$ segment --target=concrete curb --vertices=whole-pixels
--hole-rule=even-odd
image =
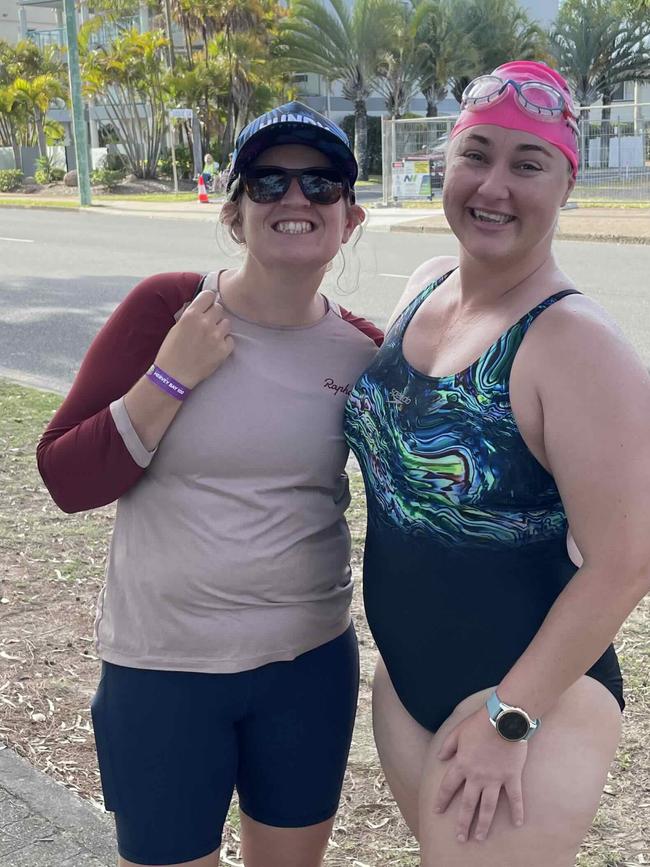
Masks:
[[[113,867],[116,860],[116,851],[113,821],[68,790],[31,766],[27,761],[0,743],[0,867]]]
[[[650,244],[650,238],[646,237],[615,235],[585,234],[564,232],[560,232],[555,235],[555,241],[579,241],[646,245]],[[401,232],[423,234],[452,234],[451,230],[447,227],[433,227],[420,225],[396,224],[389,227],[389,232]]]
[[[18,204],[7,203],[5,202],[0,204],[0,210],[9,209],[17,210],[44,211],[74,212],[78,212],[87,209],[80,206],[72,206],[52,205],[48,204],[44,205]]]

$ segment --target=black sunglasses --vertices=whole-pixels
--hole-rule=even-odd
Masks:
[[[242,176],[243,189],[252,201],[259,204],[271,203],[280,201],[289,189],[292,179],[297,178],[301,191],[310,202],[317,204],[333,204],[339,201],[342,196],[347,193],[353,203],[353,195],[346,180],[335,168],[317,167],[293,170],[275,166],[254,166],[246,169]]]

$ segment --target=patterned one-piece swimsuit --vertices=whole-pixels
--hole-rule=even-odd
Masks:
[[[554,602],[577,570],[566,552],[567,518],[554,479],[530,452],[519,431],[510,405],[509,382],[515,355],[529,327],[544,310],[575,290],[558,291],[527,313],[466,369],[451,376],[429,377],[414,369],[403,357],[402,342],[407,326],[421,305],[451,272],[426,287],[401,313],[369,369],[358,380],[346,405],[345,434],[360,463],[367,493],[368,523],[364,562],[364,597],[368,621],[397,693],[409,713],[428,730],[435,731],[464,697],[499,683],[528,646]],[[621,673],[611,646],[586,674],[605,684],[623,708]]]

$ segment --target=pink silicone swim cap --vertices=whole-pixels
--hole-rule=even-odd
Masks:
[[[513,88],[509,86],[503,99],[493,104],[482,107],[478,110],[463,109],[451,133],[452,139],[464,130],[473,126],[487,124],[523,131],[537,136],[560,150],[570,162],[575,178],[578,168],[578,143],[576,134],[564,118],[557,122],[539,120],[521,108],[516,99],[516,94]],[[534,61],[513,61],[496,68],[491,74],[505,80],[511,79],[519,84],[531,81],[547,84],[561,92],[570,110],[574,114],[572,98],[566,81],[559,73],[542,63]]]

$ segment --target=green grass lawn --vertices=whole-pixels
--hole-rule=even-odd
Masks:
[[[56,208],[77,209],[80,207],[78,199],[72,201],[65,199],[50,199],[26,198],[12,198],[0,196],[0,207],[46,208]]]

